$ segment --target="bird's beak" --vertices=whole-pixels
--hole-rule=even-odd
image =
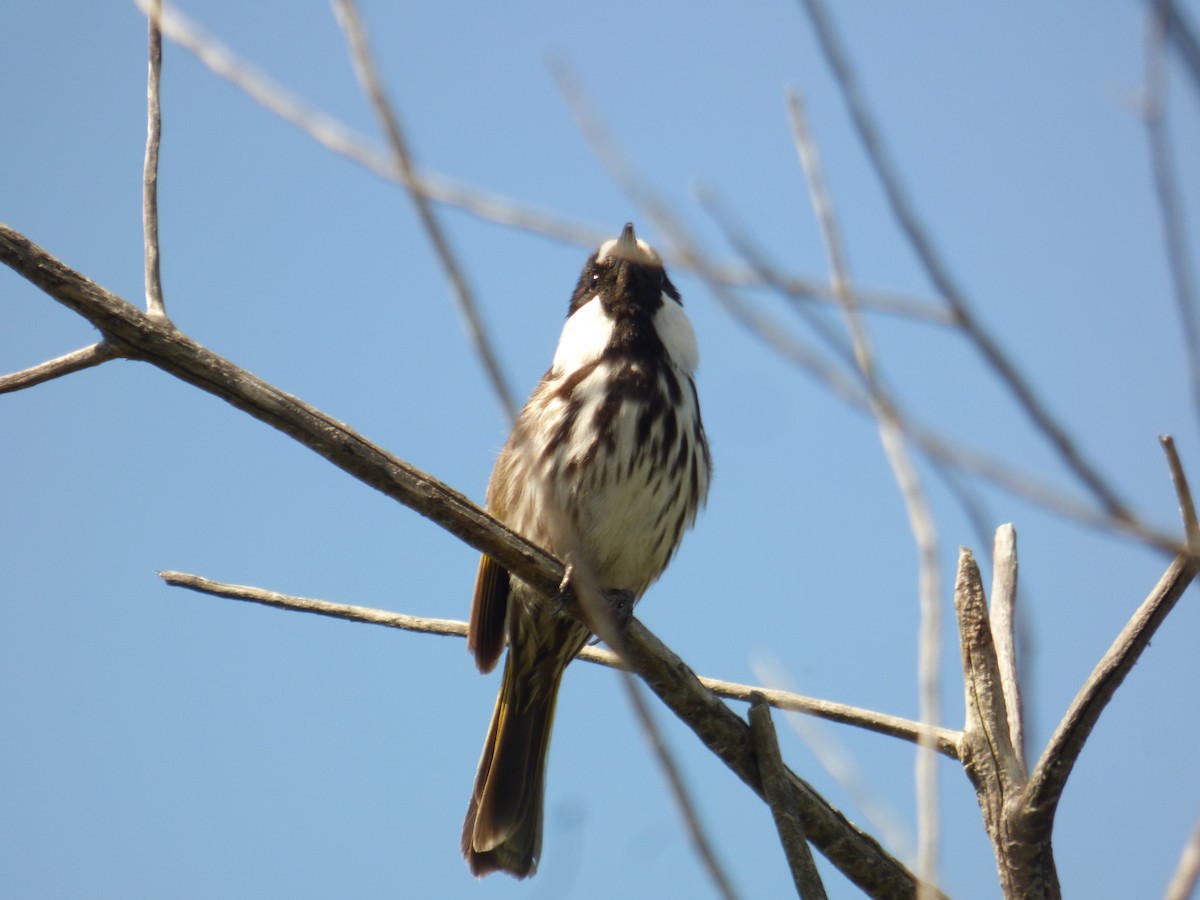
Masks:
[[[639,259],[642,255],[637,240],[633,224],[627,222],[614,248],[614,255],[619,259],[630,260]]]

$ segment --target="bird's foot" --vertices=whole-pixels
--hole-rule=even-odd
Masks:
[[[615,627],[618,632],[623,632],[632,618],[636,599],[635,592],[625,589],[606,590],[603,594],[611,624]],[[573,583],[574,566],[568,562],[557,593],[551,599],[554,605],[552,612],[556,615],[563,613],[567,604],[577,603],[579,599]]]

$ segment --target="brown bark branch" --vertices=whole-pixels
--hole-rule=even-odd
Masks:
[[[1171,435],[1160,436],[1160,442],[1166,455],[1172,479],[1176,492],[1187,545],[1193,555],[1200,553],[1200,522],[1197,517],[1197,512],[1186,474]]]
[[[1020,823],[1022,830],[1050,832],[1061,793],[1087,738],[1100,715],[1155,633],[1200,570],[1200,526],[1197,522],[1195,505],[1185,473],[1171,437],[1163,436],[1161,441],[1179,500],[1188,549],[1177,555],[1152,592],[1138,609],[1095,668],[1077,695],[1051,738],[1030,779]]]
[[[1019,807],[1026,777],[1012,742],[1002,673],[979,569],[970,551],[961,547],[955,591],[955,606],[959,624],[965,693],[965,721],[962,746],[964,768],[974,787],[993,850],[1004,897],[1043,898],[1058,897],[1059,889],[1052,856],[1049,831],[1025,837],[1012,834],[1010,819],[1013,809]]]
[[[484,552],[548,597],[556,593],[563,577],[563,564],[501,525],[462,495],[374,445],[348,427],[225,360],[188,338],[168,321],[153,318],[62,263],[22,235],[0,223],[0,261],[91,322],[124,351],[214,395],[302,443],[354,477],[429,518],[477,550]],[[761,781],[747,724],[711,692],[704,688],[686,664],[634,619],[624,634],[629,665],[658,695],[754,792],[761,794]],[[918,888],[918,879],[871,837],[858,829],[794,774],[790,779],[802,810],[809,838],[848,878],[873,897],[914,897]]]
[[[1027,779],[1028,773],[1025,749],[1024,720],[1016,642],[1016,617],[1018,566],[1015,528],[1009,523],[997,529],[993,547],[993,580],[989,614],[993,641],[995,647],[1007,717],[1008,730],[1022,779]]]
[[[97,343],[21,371],[0,377],[0,393],[15,392],[57,378],[98,365],[121,356],[108,341],[102,341]]]
[[[166,317],[161,280],[158,228],[158,194],[157,190],[161,124],[160,90],[162,57],[162,36],[158,24],[161,13],[161,0],[151,0],[152,11],[148,18],[147,138],[143,176],[143,226],[144,234],[145,288],[148,314],[158,317]]]
[[[1197,562],[1187,554],[1181,554],[1174,559],[1154,589],[1133,616],[1089,676],[1054,733],[1031,775],[1025,799],[1026,808],[1021,823],[1023,829],[1049,831],[1065,784],[1092,729],[1118,687],[1131,670],[1157,630],[1197,574]]]
[[[783,763],[769,708],[762,693],[754,693],[749,712],[749,720],[762,778],[763,793],[772,813],[781,843],[785,852],[798,894],[804,900],[825,900],[827,895],[809,848],[802,821],[793,793],[789,788],[786,769]]]

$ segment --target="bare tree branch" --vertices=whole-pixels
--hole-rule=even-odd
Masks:
[[[836,366],[830,363],[822,354],[794,338],[774,320],[747,304],[731,289],[722,272],[708,262],[708,256],[667,205],[635,172],[602,126],[569,67],[558,60],[551,68],[583,135],[618,185],[654,222],[671,243],[672,255],[682,266],[696,273],[733,318],[782,356],[806,370],[856,409],[870,410],[869,397]],[[955,444],[909,422],[908,433],[913,443],[929,456],[987,480],[1073,520],[1133,537],[1174,554],[1181,548],[1177,538],[1146,524],[1122,507],[1120,517],[1108,509],[1098,509],[1034,477],[968,447]]]
[[[701,824],[698,810],[683,779],[682,773],[673,756],[669,751],[649,708],[641,694],[637,681],[626,671],[622,671],[622,682],[641,728],[668,780],[670,791],[679,809],[690,839],[706,871],[720,895],[728,900],[733,900],[737,896],[727,874],[718,859],[714,848]]]
[[[157,317],[166,317],[161,280],[159,249],[157,184],[161,130],[160,88],[162,57],[162,41],[158,21],[161,15],[161,0],[152,0],[151,13],[148,17],[147,139],[143,175],[143,216],[145,271],[145,288],[148,314]]]
[[[1028,777],[1025,749],[1024,718],[1017,656],[1016,619],[1018,571],[1016,531],[1010,523],[996,529],[993,552],[993,579],[990,606],[990,626],[997,659],[1010,739],[1022,780]]]
[[[1168,3],[1158,0],[1149,13],[1146,59],[1146,84],[1142,106],[1142,115],[1148,138],[1155,191],[1162,223],[1164,244],[1189,365],[1189,380],[1196,415],[1200,420],[1200,313],[1187,246],[1187,229],[1178,200],[1179,190],[1165,117],[1166,89],[1165,44],[1171,14]]]
[[[1027,808],[1023,823],[1025,828],[1050,830],[1061,793],[1088,736],[1116,690],[1135,664],[1155,633],[1196,575],[1198,567],[1195,558],[1182,553],[1172,561],[1166,572],[1099,662],[1075,698],[1038,761],[1030,778],[1025,800]]]
[[[169,584],[216,596],[256,603],[291,611],[310,612],[331,617],[418,632],[463,637],[466,633],[466,623],[453,620],[433,619],[279,593],[256,587],[229,584],[186,573],[163,571],[158,574]],[[916,743],[923,728],[920,723],[883,713],[802,695],[788,691],[738,683],[697,675],[702,686],[720,697],[750,702],[755,694],[760,694],[770,706],[786,711],[801,713]],[[576,659],[616,669],[627,669],[617,654],[605,648],[586,646]],[[933,734],[939,752],[951,759],[958,759],[961,732],[938,727]]]
[[[394,158],[372,147],[369,142],[337,119],[310,105],[256,69],[173,7],[165,7],[157,18],[162,34],[192,54],[213,73],[228,81],[270,112],[292,125],[331,152],[354,161],[384,180],[405,185],[405,180],[395,166]],[[460,184],[428,171],[412,175],[423,195],[434,201],[457,208],[488,221],[581,246],[593,247],[612,235],[609,231],[590,227],[547,212],[524,207],[507,198]],[[134,0],[143,13],[152,17],[151,0]]]
[[[1200,556],[1200,522],[1197,518],[1197,512],[1186,474],[1183,469],[1182,464],[1175,446],[1173,437],[1169,435],[1162,435],[1160,441],[1166,455],[1173,483],[1177,494],[1182,522],[1186,537],[1186,546],[1194,556]]]
[[[108,341],[104,340],[97,343],[30,368],[0,377],[0,393],[13,392],[104,363],[121,355]]]
[[[827,895],[809,848],[801,817],[788,782],[769,708],[764,697],[756,692],[752,697],[749,712],[749,721],[762,777],[763,793],[772,813],[780,840],[786,854],[799,897],[803,900],[825,900]]]
[[[911,858],[914,854],[913,831],[900,818],[898,814],[877,792],[859,766],[854,754],[832,733],[807,717],[790,715],[786,717],[786,724],[800,739],[817,762],[845,794],[849,802],[858,808],[875,835],[902,858]],[[760,683],[790,685],[790,675],[782,662],[756,661],[752,669]],[[954,735],[961,740],[961,732]]]
[[[782,710],[802,713],[823,719],[860,728],[915,743],[919,741],[923,733],[929,732],[938,752],[950,759],[959,759],[961,732],[941,727],[931,728],[916,721],[781,690],[741,684],[700,676],[702,684],[717,695],[731,699],[750,701],[754,693],[761,693],[769,705]]]
[[[939,677],[941,653],[941,611],[939,607],[938,539],[933,516],[907,445],[905,423],[883,387],[875,366],[872,343],[856,304],[839,227],[821,167],[817,144],[808,126],[800,95],[794,92],[789,95],[789,116],[798,155],[807,181],[813,209],[825,243],[834,289],[841,302],[854,352],[854,359],[871,399],[871,409],[877,423],[880,440],[905,505],[918,556],[919,613],[918,680],[920,719],[932,728],[939,720]],[[928,883],[935,882],[939,829],[936,757],[929,731],[923,732],[916,766],[918,873]]]
[[[556,536],[556,550],[568,564],[556,603],[565,604],[572,600],[577,604],[577,617],[622,660],[628,660],[629,654],[625,634],[593,568],[580,543],[578,530],[568,510],[553,503],[543,505],[541,513],[554,524],[550,527]],[[735,900],[734,890],[700,821],[699,814],[677,764],[669,750],[628,666],[618,666],[618,674],[644,736],[667,778],[668,785],[696,854],[719,894],[727,900]]]
[[[1164,900],[1188,900],[1192,897],[1200,879],[1200,822],[1198,822],[1181,855],[1180,861],[1164,895]]]
[[[306,103],[259,71],[174,8],[167,7],[158,17],[161,33],[192,54],[213,73],[225,79],[267,110],[290,124],[333,153],[357,163],[386,181],[406,185],[391,156],[383,153],[339,120]],[[413,170],[412,181],[428,200],[459,209],[485,221],[590,249],[612,236],[610,229],[579,223],[548,211],[531,208],[512,199],[426,171]],[[772,285],[745,268],[708,265],[707,278],[725,287],[772,288],[793,297],[835,303],[837,299],[826,285],[799,276],[777,273]],[[879,290],[859,290],[858,299],[863,308],[939,325],[954,324],[950,315],[930,302]],[[691,261],[667,255],[670,267],[692,269]],[[153,15],[149,5],[155,0],[134,0],[145,15]]]
[[[353,0],[334,0],[335,12],[345,34],[358,78],[372,105],[388,139],[395,165],[415,207],[421,224],[433,246],[452,289],[456,304],[465,321],[469,339],[483,365],[485,374],[510,424],[516,421],[518,406],[493,347],[473,293],[428,197],[416,175],[407,139],[401,127],[396,109],[384,90]]]
[[[988,331],[979,322],[920,221],[899,177],[867,106],[857,79],[821,0],[802,0],[827,63],[833,74],[867,155],[879,178],[896,220],[938,292],[950,306],[961,328],[988,363],[1010,390],[1028,416],[1056,450],[1060,458],[1091,491],[1109,514],[1119,522],[1134,519],[1127,505],[1080,451],[1059,421],[1047,408],[1031,386]]]
[[[1194,83],[1195,90],[1200,93],[1200,42],[1197,38],[1195,30],[1176,0],[1148,0],[1149,4],[1159,6],[1164,10],[1167,37],[1172,41]]]
[[[547,597],[556,594],[565,572],[561,563],[500,524],[457,492],[379,448],[343,424],[230,363],[188,338],[168,321],[153,318],[68,267],[22,235],[0,223],[0,261],[91,322],[125,352],[218,397],[302,443],[354,477],[425,516],[476,549],[485,553]],[[698,681],[687,665],[633,618],[623,635],[628,664],[727,766],[761,797],[761,782],[748,725]],[[856,828],[805,783],[792,775],[792,789],[796,792],[810,840],[852,881],[873,897],[915,897],[918,879],[868,835]]]
[[[990,620],[980,572],[970,551],[961,547],[955,591],[955,605],[959,626],[965,693],[965,721],[962,744],[964,769],[975,788],[985,827],[995,855],[1001,887],[1005,897],[1050,898],[1061,895],[1054,863],[1049,830],[1013,827],[1014,812],[1021,812],[1026,775],[1012,740],[1001,665],[993,636],[997,629]]]
[[[260,588],[214,581],[197,575],[168,570],[157,573],[167,584],[211,595],[240,600],[291,611],[307,612],[344,620],[378,625],[421,633],[466,637],[467,623],[460,621],[422,617],[363,607],[283,594]],[[596,648],[584,648],[587,652]]]

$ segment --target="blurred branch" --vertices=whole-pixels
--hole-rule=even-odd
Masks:
[[[685,782],[680,768],[671,754],[634,677],[627,671],[622,671],[622,682],[641,728],[667,778],[671,794],[680,810],[686,830],[706,872],[720,895],[728,900],[734,900],[736,895],[727,874],[717,858],[715,851],[700,821],[699,813]]]
[[[1198,822],[1183,850],[1179,863],[1164,896],[1164,900],[1188,900],[1193,897],[1200,878],[1200,822]]]
[[[857,79],[821,0],[802,0],[827,63],[834,76],[868,157],[880,180],[896,220],[939,294],[949,305],[962,330],[1014,396],[1027,415],[1055,449],[1061,460],[1094,495],[1110,517],[1117,522],[1131,522],[1134,517],[1123,500],[1084,456],[1068,434],[985,327],[978,321],[966,298],[952,277],[917,215],[868,109]]]
[[[0,224],[0,261],[96,326],[120,350],[221,399],[300,442],[358,480],[420,513],[500,564],[546,597],[556,595],[564,574],[562,563],[511,531],[454,490],[385,451],[333,418],[241,369],[188,338],[167,320],[150,316],[76,272],[12,229]],[[698,681],[687,665],[633,618],[623,634],[627,664],[745,784],[761,796],[762,786],[748,725]],[[789,782],[801,809],[809,839],[852,881],[873,897],[914,897],[918,879],[868,835],[856,828],[808,785],[789,773]]]
[[[722,278],[722,272],[708,262],[709,255],[668,206],[636,173],[604,128],[570,68],[559,60],[551,68],[580,130],[617,185],[648,216],[671,243],[672,256],[702,279],[721,306],[740,324],[782,356],[803,369],[856,409],[870,411],[870,395],[819,351],[802,343],[775,319],[748,305]],[[1040,480],[976,450],[951,441],[908,420],[907,437],[933,460],[948,463],[1077,522],[1130,536],[1171,553],[1179,552],[1179,539],[1144,523],[1127,511],[1119,518],[1107,509],[1098,509]]]
[[[578,530],[568,510],[556,503],[543,504],[541,512],[551,524],[550,529],[555,535],[556,551],[566,563],[566,570],[555,603],[564,605],[573,599],[579,619],[621,660],[628,659],[629,653],[624,632],[614,608],[581,546]],[[703,868],[719,894],[726,900],[735,900],[734,890],[701,823],[698,811],[678,766],[668,748],[658,726],[638,688],[636,679],[627,666],[617,666],[619,679],[626,693],[644,737],[662,769],[690,840]],[[632,619],[632,604],[628,614]]]
[[[386,96],[353,0],[334,0],[335,12],[345,34],[358,78],[372,105],[387,137],[392,151],[394,165],[415,207],[421,224],[434,248],[451,287],[457,305],[466,322],[469,339],[481,361],[488,380],[510,424],[515,423],[518,411],[517,403],[499,362],[473,293],[423,187],[416,176],[408,143],[400,124],[394,104]]]
[[[1187,228],[1178,199],[1180,195],[1165,116],[1166,86],[1165,45],[1170,17],[1169,3],[1159,0],[1150,11],[1146,55],[1146,84],[1142,106],[1142,113],[1149,144],[1154,184],[1162,223],[1164,243],[1189,366],[1190,386],[1196,415],[1200,421],[1200,314],[1187,247]]]
[[[1200,94],[1200,42],[1197,38],[1195,29],[1176,0],[1148,0],[1149,4],[1159,8],[1164,19],[1166,36],[1174,45],[1184,65],[1185,69],[1190,75],[1194,83],[1194,89]]]
[[[192,54],[213,73],[231,83],[263,108],[285,121],[334,154],[347,158],[388,182],[409,185],[397,167],[395,158],[374,148],[370,142],[337,119],[316,108],[272,80],[173,7],[166,7],[156,16],[150,5],[157,0],[134,0],[147,17],[156,17],[162,34]],[[570,220],[548,211],[536,209],[497,194],[451,180],[443,175],[412,169],[411,184],[430,201],[458,209],[485,221],[591,250],[611,236],[611,227],[600,228]],[[946,313],[928,302],[880,291],[862,291],[859,299],[866,309],[947,325]],[[829,303],[837,302],[827,287],[797,276],[781,275],[779,287],[791,296]],[[709,266],[708,275],[717,283],[733,287],[762,288],[767,286],[746,268]],[[668,258],[669,265],[690,268],[688,261]]]
[[[162,56],[162,41],[157,19],[161,9],[161,0],[152,0],[153,13],[148,18],[147,138],[143,176],[143,211],[145,286],[148,314],[162,318],[166,316],[161,280],[159,250],[157,185],[161,128],[160,90]]]
[[[262,73],[173,7],[166,6],[157,18],[162,34],[192,54],[213,73],[228,81],[270,112],[286,121],[332,152],[356,162],[384,180],[406,186],[405,178],[397,169],[394,158],[372,147],[369,142],[335,118],[312,106]],[[413,171],[412,178],[421,194],[433,201],[461,209],[482,219],[581,246],[593,247],[612,235],[609,230],[593,228],[517,204],[509,199],[462,185],[433,174]],[[152,17],[151,0],[134,0],[143,13]]]
[[[102,341],[22,371],[0,377],[0,393],[14,392],[29,387],[88,368],[96,366],[121,355],[108,341]]]
[[[941,611],[939,607],[938,539],[933,516],[915,466],[908,449],[904,423],[878,377],[871,340],[856,305],[839,226],[823,174],[818,147],[808,125],[799,93],[789,94],[789,116],[798,155],[805,175],[813,208],[825,245],[834,288],[841,302],[853,348],[855,362],[869,395],[881,442],[903,500],[917,550],[919,597],[918,687],[920,720],[932,727],[939,721],[939,677],[941,653]],[[929,732],[923,732],[916,767],[918,875],[928,883],[935,882],[939,829],[936,756]]]
[[[841,306],[836,289],[828,285],[798,279],[780,271],[766,259],[764,254],[744,229],[735,223],[732,214],[714,189],[701,185],[695,189],[696,199],[720,227],[726,239],[747,264],[748,272],[738,281],[722,274],[730,269],[719,269],[715,272],[723,283],[732,286],[767,287],[787,298],[801,317],[832,344],[840,345],[840,350],[848,353],[850,349],[845,342],[826,334],[823,321],[811,314],[810,304],[804,301],[820,301]],[[951,326],[955,324],[953,317],[943,309],[926,301],[875,291],[855,290],[858,307],[936,325]]]
[[[803,743],[807,750],[845,795],[848,803],[855,806],[876,835],[900,857],[911,858],[914,854],[913,832],[885,799],[873,787],[867,774],[861,770],[853,752],[838,739],[837,735],[806,716],[787,715],[786,724]],[[785,664],[770,660],[754,662],[752,670],[760,683],[790,685],[792,680]],[[952,732],[956,743],[953,754],[946,754],[957,761],[962,732]],[[911,740],[915,744],[918,738],[915,734]]]
[[[849,342],[810,303],[802,302],[793,294],[786,289],[782,275],[765,259],[761,250],[743,229],[736,225],[729,211],[714,192],[706,188],[698,190],[698,201],[722,231],[726,239],[747,263],[757,279],[767,286],[793,301],[792,308],[810,330],[820,338],[847,368],[853,370],[855,366],[854,352]],[[840,305],[841,301],[836,286],[830,290],[833,300]],[[868,397],[864,394],[861,401],[862,407],[869,410]]]
[[[752,697],[749,713],[751,731],[762,777],[763,793],[772,813],[781,843],[787,857],[799,897],[803,900],[825,900],[827,895],[809,848],[802,821],[794,796],[788,788],[786,769],[783,763],[770,711],[765,698],[756,692]]]

